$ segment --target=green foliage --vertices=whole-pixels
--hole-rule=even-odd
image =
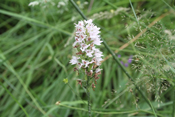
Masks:
[[[81,79],[82,74],[78,74],[73,70],[73,66],[68,63],[74,52],[72,46],[74,39],[74,23],[80,20],[83,20],[74,7],[69,2],[63,7],[57,8],[58,0],[53,0],[52,3],[48,1],[44,3],[33,7],[27,5],[32,1],[26,0],[6,0],[1,2],[0,7],[0,57],[0,116],[5,117],[22,117],[26,116],[33,117],[47,116],[54,117],[66,117],[70,116],[79,117],[87,117],[87,98],[84,90],[81,86],[77,84],[77,79]],[[117,50],[121,56],[121,60],[126,62],[130,55],[133,55],[133,62],[126,69],[129,74],[134,78],[134,81],[142,92],[150,101],[156,110],[158,116],[167,117],[172,116],[172,112],[175,107],[173,103],[174,98],[172,94],[174,91],[175,75],[174,71],[175,67],[175,46],[174,15],[175,11],[171,0],[162,1],[152,0],[145,1],[139,0],[112,0],[94,1],[91,7],[90,3],[84,4],[85,0],[80,1],[75,1],[88,18],[94,18],[94,23],[101,28],[101,35],[113,51]],[[122,70],[111,57],[102,63],[103,70],[100,78],[97,82],[95,91],[90,90],[91,96],[92,112],[92,116],[105,117],[113,117],[118,116],[122,117],[131,116],[155,116],[150,108],[137,90],[132,81],[128,80],[127,77]],[[149,29],[141,35],[138,39],[122,50],[119,48],[145,29]],[[148,25],[163,14],[170,12],[150,28]],[[103,45],[100,47],[104,54],[104,58],[110,54]]]

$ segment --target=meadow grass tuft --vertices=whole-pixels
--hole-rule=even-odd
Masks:
[[[87,97],[83,88],[77,84],[77,79],[84,77],[73,72],[73,66],[69,64],[73,52],[74,32],[75,34],[74,24],[83,19],[73,6],[68,0],[41,0],[39,4],[34,6],[28,6],[31,0],[21,0],[15,1],[13,0],[1,1],[0,8],[0,82],[0,117],[41,117],[84,117],[88,116],[87,109]],[[174,19],[175,7],[171,0],[162,0],[158,2],[155,0],[144,1],[140,0],[107,0],[97,1],[93,0],[87,1],[80,1],[74,1],[88,19],[92,18],[94,23],[101,28],[101,37],[105,40],[109,47],[115,54],[115,56],[121,55],[120,60],[126,63],[131,55],[133,61],[125,68],[127,72],[133,79],[133,81],[129,80],[123,70],[114,60],[104,45],[99,46],[103,54],[102,73],[94,91],[90,90],[91,97],[92,117],[113,117],[117,116],[121,117],[132,116],[155,116],[166,117],[175,116],[175,90],[174,86],[175,82],[175,34]],[[139,89],[149,101],[155,109],[155,114],[137,89],[133,82],[137,85]],[[67,83],[64,83],[65,77]]]

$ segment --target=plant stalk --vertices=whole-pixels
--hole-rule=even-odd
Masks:
[[[89,87],[89,83],[90,79],[88,75],[87,77],[87,81],[86,84],[87,82],[86,86],[87,84],[86,88],[88,99],[88,111],[89,117],[91,117],[91,107],[90,96]]]
[[[172,113],[172,117],[175,117],[175,86],[174,88],[173,91],[174,89],[173,94],[173,108]]]

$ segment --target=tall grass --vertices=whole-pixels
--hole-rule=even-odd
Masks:
[[[32,1],[26,0],[20,0],[16,1],[12,0],[1,1],[0,8],[0,58],[0,116],[5,117],[38,117],[42,116],[47,117],[85,117],[88,115],[87,110],[87,98],[85,93],[81,86],[77,85],[76,79],[83,77],[75,73],[69,62],[73,53],[72,48],[72,44],[74,40],[74,24],[83,19],[69,1],[64,7],[58,8],[57,4],[60,0],[53,0],[55,7],[48,1],[44,4],[38,6],[30,7],[27,5]],[[129,56],[133,55],[132,62],[128,67],[124,67],[129,75],[133,77],[133,81],[129,80],[121,68],[109,54],[108,50],[103,46],[99,46],[103,52],[105,61],[102,64],[103,71],[94,91],[90,89],[92,105],[92,116],[106,117],[110,116],[113,117],[117,116],[121,117],[132,116],[156,116],[133,84],[134,81],[138,88],[149,101],[155,109],[157,116],[167,117],[174,116],[175,101],[174,100],[174,87],[175,79],[174,69],[175,65],[174,58],[175,44],[174,17],[174,7],[171,0],[163,0],[158,2],[155,0],[148,1],[136,0],[104,0],[102,1],[94,1],[92,5],[89,4],[81,6],[85,1],[75,1],[78,6],[87,18],[93,17],[96,25],[101,28],[101,35],[108,45],[110,49],[114,52],[116,57],[119,53],[122,57],[117,59],[126,63]],[[100,15],[100,12],[107,12],[111,14],[105,14],[113,17],[105,17],[101,19],[95,18],[94,14]],[[121,8],[129,8],[129,10],[123,10],[117,13],[115,11]],[[67,85],[62,81],[66,78],[68,79]]]

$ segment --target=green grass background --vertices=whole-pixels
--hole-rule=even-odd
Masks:
[[[85,91],[77,84],[76,79],[80,79],[84,76],[78,75],[73,70],[73,66],[69,64],[70,59],[74,52],[72,46],[74,39],[75,30],[74,26],[79,20],[83,20],[71,3],[69,2],[63,7],[59,8],[55,7],[60,0],[52,0],[56,4],[54,7],[48,2],[44,8],[44,5],[29,7],[28,4],[32,1],[26,0],[1,0],[0,3],[0,116],[3,117],[87,117],[87,97]],[[133,62],[126,69],[128,73],[132,76],[142,93],[150,100],[156,111],[157,116],[166,117],[173,116],[173,104],[174,84],[175,72],[173,64],[175,56],[174,55],[175,45],[173,37],[175,34],[175,11],[173,0],[130,0],[108,0],[109,2],[102,0],[95,0],[89,9],[90,2],[81,9],[86,16],[90,18],[96,13],[108,11],[110,13],[120,8],[129,8],[129,10],[120,12],[116,15],[113,14],[112,18],[94,19],[94,23],[101,28],[101,36],[107,43],[113,51],[118,50],[120,51],[116,55],[121,54],[120,60],[126,62],[129,56],[133,55]],[[91,90],[92,114],[93,117],[121,117],[134,116],[139,117],[154,116],[153,112],[132,83],[127,77],[112,57],[102,63],[102,73],[96,85],[95,91]],[[121,51],[119,48],[140,33],[144,28],[148,28],[148,30],[137,40]],[[149,29],[148,26],[148,25],[163,14],[170,12]],[[110,54],[105,47],[101,44],[100,49],[103,52],[104,58]],[[164,30],[169,30],[173,36],[168,35]],[[64,78],[68,78],[68,85],[63,82]],[[56,101],[60,101],[60,105],[55,105]],[[58,11],[65,10],[62,14]],[[165,68],[168,65],[169,71]],[[86,2],[82,0],[80,3]],[[74,21],[71,20],[74,16]]]

